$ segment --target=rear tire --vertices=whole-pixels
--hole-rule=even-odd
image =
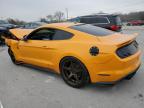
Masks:
[[[60,65],[60,67],[61,75],[63,79],[66,83],[72,87],[76,88],[80,88],[83,87],[90,82],[90,78],[87,70],[83,63],[79,60],[73,57],[65,57],[65,58],[61,60]]]

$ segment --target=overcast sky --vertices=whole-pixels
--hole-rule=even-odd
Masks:
[[[108,13],[112,13],[119,12],[126,13],[134,11],[144,11],[144,0],[0,0],[0,18],[6,18],[10,17],[13,18],[17,18],[21,20],[30,21],[35,21],[42,17],[44,17],[49,14],[53,14],[56,11],[61,11],[65,13],[66,13],[65,9],[68,8],[69,12],[69,17],[73,17],[82,15],[86,15],[100,12],[101,11]]]

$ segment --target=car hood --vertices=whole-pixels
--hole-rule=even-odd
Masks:
[[[9,30],[10,32],[11,33],[16,37],[19,39],[21,39],[26,35],[27,35],[33,31],[33,29],[23,29],[17,28],[19,29],[11,29]]]
[[[102,37],[98,37],[99,41],[104,44],[113,45],[119,46],[123,46],[123,45],[128,43],[134,40],[136,39],[134,38],[136,38],[138,34],[134,34],[130,35],[117,33],[109,36]]]

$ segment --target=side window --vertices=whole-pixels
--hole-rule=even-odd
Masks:
[[[106,17],[97,17],[95,18],[96,22],[96,23],[101,24],[108,24],[109,22],[108,18]]]
[[[55,34],[53,36],[53,40],[64,40],[72,38],[73,34],[70,33],[62,30],[55,30]]]
[[[91,24],[95,23],[98,24],[105,24],[109,23],[109,21],[107,17],[82,17],[80,22],[82,23]]]
[[[42,29],[40,30],[39,30],[31,34],[28,38],[28,39],[33,40],[52,40],[52,37],[55,33],[55,31],[51,29]]]

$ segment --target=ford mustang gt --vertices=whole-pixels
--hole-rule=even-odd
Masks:
[[[122,34],[118,33],[98,27],[87,24],[77,23],[56,23],[54,24],[49,24],[45,25],[33,30],[27,29],[11,29],[7,35],[5,39],[8,47],[9,47],[8,52],[13,63],[16,64],[20,64],[25,63],[30,64],[41,67],[51,69],[62,76],[63,80],[69,85],[76,88],[82,87],[91,82],[91,83],[110,84],[114,84],[118,81],[122,79],[131,79],[135,74],[140,65],[140,51],[138,47],[138,43],[136,41],[136,34],[130,35]]]

